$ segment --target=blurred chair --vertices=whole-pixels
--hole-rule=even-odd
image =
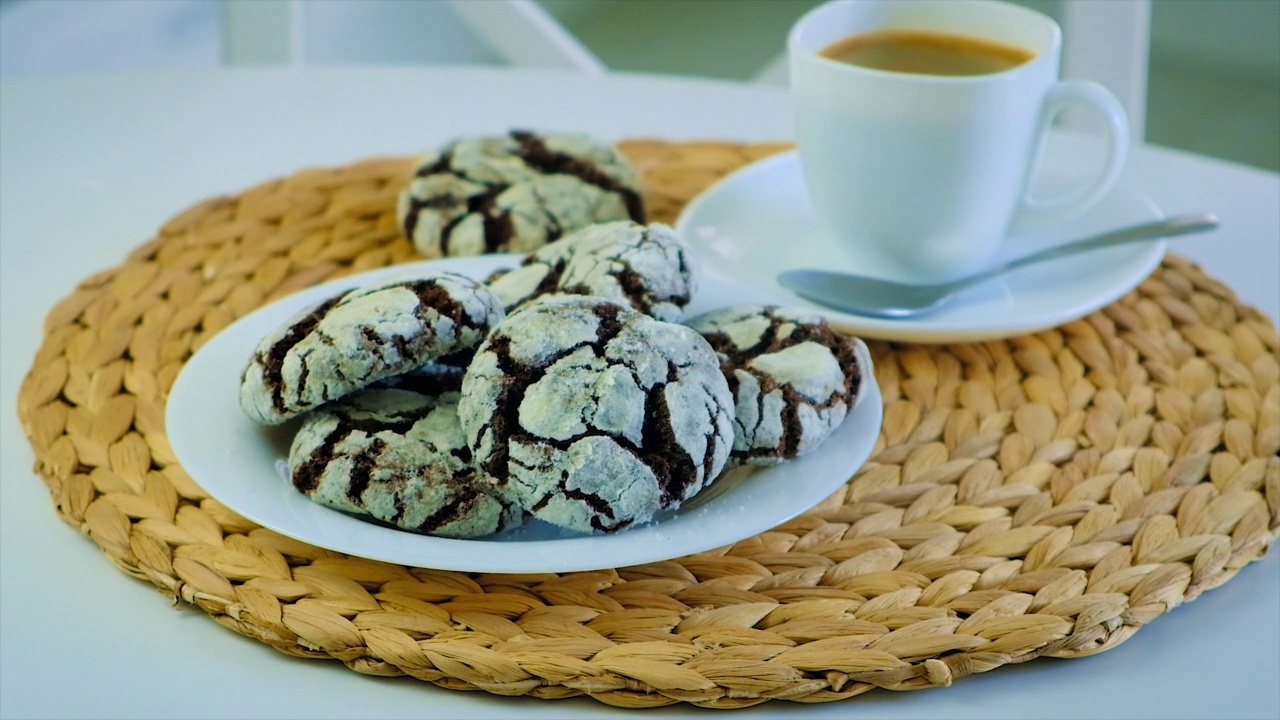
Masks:
[[[357,23],[363,15],[397,13],[417,26],[397,28],[417,40],[421,52],[432,55],[431,60],[446,62],[470,62],[484,52],[510,65],[574,70],[592,75],[606,72],[604,64],[534,0],[447,0],[443,2],[410,2],[406,0],[330,0],[322,5],[304,0],[222,0],[222,54],[224,63],[231,66],[286,64],[298,64],[322,59],[323,49],[312,45],[317,25],[332,26],[335,13],[346,13],[346,19]],[[346,38],[347,53],[352,52],[350,38]],[[385,43],[378,49],[384,51],[394,43]],[[326,14],[328,22],[318,22]]]
[[[1127,109],[1133,141],[1142,142],[1145,122],[1151,7],[1151,0],[1059,0],[1060,21],[1064,37],[1062,77],[1095,80],[1110,89]],[[346,0],[354,16],[358,10],[367,13],[379,3],[389,7],[398,3],[435,14],[429,23],[436,25],[454,23],[502,61],[512,65],[564,69],[593,74],[608,72],[604,64],[535,0],[446,0],[442,2],[408,2],[404,0]],[[222,0],[224,17],[223,47],[225,63],[232,65],[313,62],[308,45],[307,14],[330,10],[344,3],[328,0],[323,7],[304,0]],[[759,83],[786,84],[786,59],[784,51],[755,76]],[[442,35],[456,42],[449,32],[437,27],[422,36],[438,42]],[[732,3],[724,3],[725,12],[733,12]],[[467,61],[465,57],[444,60]]]
[[[1137,145],[1143,141],[1145,127],[1151,20],[1151,0],[1061,0],[1064,43],[1062,74],[1064,78],[1090,79],[1108,88],[1123,104],[1129,117],[1132,141]]]

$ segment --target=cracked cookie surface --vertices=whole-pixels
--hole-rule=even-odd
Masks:
[[[290,478],[296,489],[321,505],[359,515],[364,515],[412,532],[460,538],[482,537],[518,525],[526,517],[523,511],[496,493],[492,480],[476,472],[457,415],[458,392],[429,395],[401,389],[383,388],[362,390],[305,417],[289,453]]]
[[[499,324],[479,348],[464,377],[459,414],[477,468],[498,480],[501,491],[536,517],[558,526],[585,532],[611,531],[651,519],[657,511],[677,507],[717,477],[725,464],[732,441],[732,396],[712,349],[700,335],[686,327],[659,321],[610,301],[582,296],[549,295],[526,304]]]
[[[473,349],[505,314],[498,301],[482,284],[459,274],[435,271],[399,275],[335,296],[304,311],[260,341],[241,376],[240,403],[246,415],[261,423],[276,424],[379,380],[411,370],[429,361]]]
[[[503,136],[460,138],[422,156],[413,177],[398,197],[397,218],[402,230],[424,257],[463,256],[497,252],[527,252],[592,223],[629,219],[642,222],[645,217],[638,176],[628,160],[608,144],[582,134],[547,134],[513,131]]]
[[[771,465],[803,455],[817,448],[846,417],[858,393],[862,374],[854,351],[859,340],[836,332],[819,314],[803,309],[753,305],[738,305],[705,313],[688,320],[687,324],[707,339],[715,350],[734,397],[734,441],[730,464]]]
[[[518,267],[486,282],[508,312],[534,298],[551,293],[587,295],[614,301],[665,322],[678,322],[696,290],[698,269],[695,255],[668,225],[657,223],[646,225],[630,221],[616,221],[588,226],[530,253]]]

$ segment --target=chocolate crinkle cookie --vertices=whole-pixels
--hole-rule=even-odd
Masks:
[[[388,377],[406,372],[436,359],[463,353],[479,344],[505,313],[493,293],[475,280],[453,273],[435,271],[401,275],[352,290],[312,306],[263,339],[256,348],[241,376],[240,405],[248,417],[265,424],[276,424]]]
[[[852,407],[862,378],[855,351],[859,340],[836,332],[819,314],[807,310],[753,305],[739,305],[705,313],[687,321],[688,325],[707,339],[715,350],[735,399],[734,440],[730,464],[771,465],[803,455],[817,448],[844,419]]]
[[[415,174],[398,198],[397,217],[404,233],[424,257],[463,256],[497,252],[528,252],[573,231],[594,223],[625,219],[643,221],[645,217],[638,176],[628,160],[608,144],[581,134],[543,134],[514,130],[505,136],[456,139],[438,150],[426,153],[419,161]]]
[[[289,456],[290,477],[295,487],[318,504],[373,519],[413,532],[459,538],[486,536],[520,524],[527,515],[496,492],[494,481],[476,472],[457,415],[458,392],[430,395],[401,389],[381,388],[360,391],[307,415],[292,444]]]
[[[497,479],[502,492],[536,517],[557,526],[585,532],[612,531],[651,519],[657,511],[677,507],[717,477],[725,464],[732,441],[732,396],[712,349],[700,335],[686,327],[659,321],[610,301],[583,296],[549,295],[529,303],[503,320],[481,346],[464,376],[459,415],[478,470]]]
[[[631,221],[616,221],[588,226],[530,253],[519,266],[486,282],[508,312],[532,299],[548,293],[587,295],[614,301],[665,322],[678,322],[696,290],[698,270],[695,255],[669,226],[658,223],[645,225]]]

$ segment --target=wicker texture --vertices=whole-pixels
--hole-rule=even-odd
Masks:
[[[879,687],[901,690],[947,685],[961,677],[1044,655],[1069,658],[1113,648],[1155,617],[1227,580],[1266,551],[1280,526],[1280,343],[1273,325],[1194,265],[1173,255],[1141,286],[1104,310],[1056,329],[1004,341],[934,347],[871,343],[885,405],[884,427],[871,459],[842,489],[796,521],[714,552],[649,565],[560,575],[480,575],[393,566],[315,548],[253,525],[206,495],[174,459],[163,430],[166,392],[188,356],[227,324],[268,301],[329,278],[415,258],[393,223],[395,197],[412,161],[390,158],[306,171],[191,207],[118,266],[86,279],[47,315],[44,340],[20,391],[19,414],[61,518],[94,540],[117,568],[207,612],[216,622],[294,656],[338,659],[357,672],[386,676],[407,675],[445,687],[550,698],[587,694],[612,706],[649,707],[681,702],[732,709],[776,698],[808,702],[836,701]],[[622,144],[643,174],[653,218],[671,222],[684,202],[723,174],[784,145],[633,140]]]

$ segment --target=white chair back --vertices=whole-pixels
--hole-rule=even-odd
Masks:
[[[453,56],[446,54],[442,61],[464,61],[476,55],[475,46],[483,53],[513,65],[573,70],[596,75],[605,72],[605,65],[534,0],[455,0],[407,3],[402,0],[327,0],[323,8],[307,0],[223,0],[222,46],[224,63],[233,66],[307,63],[321,48],[308,48],[307,15],[312,12],[342,10],[345,4],[352,13],[384,10],[413,12],[424,42],[462,50]]]
[[[1120,100],[1129,117],[1132,143],[1140,144],[1144,137],[1149,61],[1151,0],[1061,0],[1064,43],[1062,74],[1064,78],[1089,79],[1104,85]]]
[[[1141,143],[1145,126],[1151,0],[1059,0],[1060,22],[1064,33],[1063,77],[1097,81],[1108,88],[1123,103],[1129,116],[1133,141]],[[435,35],[447,35],[452,44],[461,40],[443,26],[459,27],[489,53],[512,65],[566,69],[592,74],[606,73],[607,67],[535,0],[447,0],[443,2],[412,3],[416,12],[434,15],[426,23],[435,26]],[[310,0],[223,0],[224,16],[223,41],[224,61],[230,65],[301,63],[308,60],[306,14],[317,9]],[[782,52],[755,77],[758,82],[781,85],[786,83],[786,58]],[[339,2],[367,11],[376,4],[404,0],[326,0],[331,10]]]

